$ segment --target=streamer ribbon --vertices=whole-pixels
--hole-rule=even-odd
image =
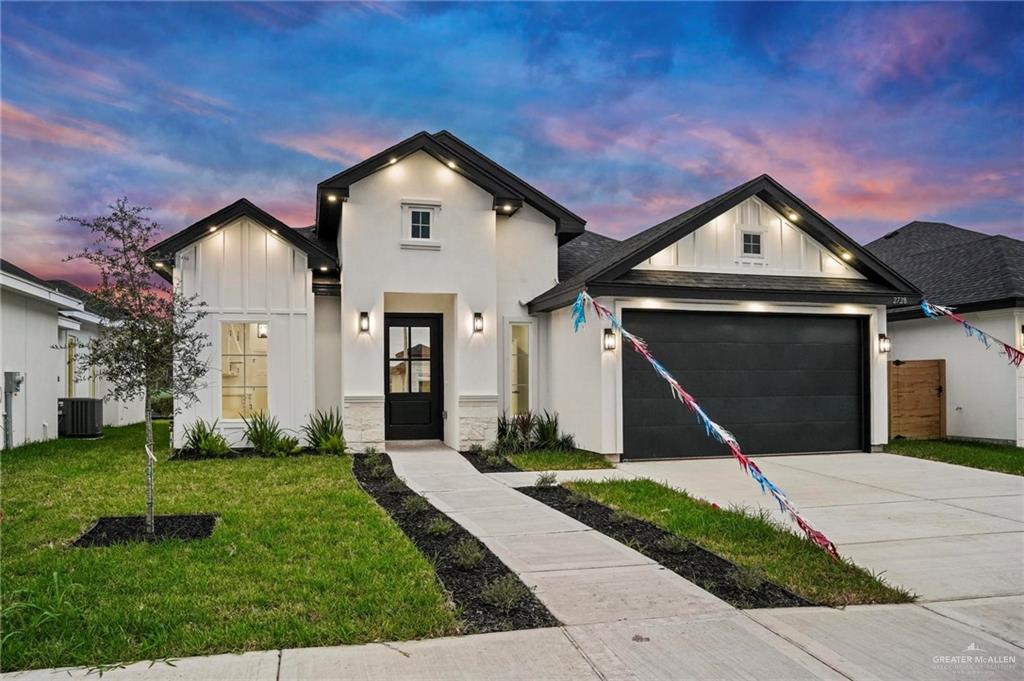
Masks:
[[[698,422],[703,426],[708,437],[726,446],[745,472],[751,476],[760,487],[762,492],[770,494],[778,504],[781,511],[787,514],[812,542],[835,558],[839,557],[835,545],[821,532],[815,528],[801,514],[780,488],[770,481],[755,462],[743,453],[737,440],[731,433],[711,419],[696,401],[652,354],[644,340],[626,330],[617,317],[610,309],[595,300],[583,288],[577,297],[572,307],[573,330],[578,331],[586,322],[586,312],[588,304],[592,307],[597,317],[608,321],[611,325],[634,350],[645,358],[652,367],[669,386],[673,397],[678,400],[697,416]]]
[[[999,348],[999,352],[1006,357],[1010,365],[1020,368],[1024,362],[1024,351],[1007,342],[994,337],[976,327],[961,316],[954,312],[953,308],[933,304],[923,299],[920,304],[921,309],[927,317],[935,319],[945,317],[961,325],[964,329],[967,336],[974,337],[988,349],[994,345]]]

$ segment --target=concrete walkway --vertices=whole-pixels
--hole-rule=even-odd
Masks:
[[[897,455],[853,454],[757,457],[766,475],[786,492],[803,513],[837,544],[841,554],[918,594],[926,602],[1024,595],[1024,477],[1010,475]],[[731,459],[623,463],[618,469],[628,474],[657,480],[724,506],[734,505],[767,510],[782,522],[789,522],[751,480],[741,474]]]
[[[271,651],[175,660],[174,665],[139,663],[103,674],[114,681],[201,679],[247,679],[273,681],[319,679],[399,681],[442,680],[465,681],[629,681],[825,679],[952,681],[956,679],[1020,679],[1024,671],[1019,618],[1024,606],[1019,597],[908,605],[739,611],[627,547],[510,488],[500,477],[481,475],[457,453],[436,445],[388,446],[398,474],[436,506],[481,539],[529,585],[564,627],[408,642]],[[86,677],[87,670],[48,670],[2,675],[20,681]]]

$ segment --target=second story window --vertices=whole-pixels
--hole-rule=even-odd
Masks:
[[[414,208],[409,211],[411,226],[411,231],[410,236],[414,239],[431,239],[432,210],[426,209]]]
[[[742,235],[742,255],[750,257],[759,257],[763,256],[762,245],[762,235],[758,232],[744,232]]]

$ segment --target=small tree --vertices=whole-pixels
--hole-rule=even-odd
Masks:
[[[185,296],[179,286],[171,287],[154,275],[146,249],[160,231],[160,226],[145,215],[147,208],[129,204],[127,198],[120,198],[110,207],[110,214],[89,219],[63,216],[59,220],[74,223],[89,230],[94,239],[93,245],[69,256],[64,260],[84,259],[96,266],[100,275],[100,284],[92,293],[105,312],[107,318],[89,352],[87,360],[76,367],[76,373],[86,371],[86,365],[92,365],[109,386],[107,398],[121,400],[144,399],[145,417],[146,490],[146,533],[154,534],[154,453],[152,397],[157,391],[168,391],[174,399],[175,411],[194,402],[208,368],[204,355],[211,344],[198,325],[206,315],[205,304],[194,296]]]

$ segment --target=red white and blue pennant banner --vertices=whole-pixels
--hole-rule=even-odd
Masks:
[[[994,345],[1004,354],[1011,365],[1015,367],[1021,367],[1024,362],[1024,352],[1013,345],[990,335],[974,326],[961,316],[955,313],[952,308],[932,304],[923,299],[920,306],[926,316],[933,318],[946,317],[962,326],[968,336],[975,337],[988,349]]]
[[[740,465],[759,485],[763,493],[768,492],[779,505],[781,511],[788,514],[809,539],[834,557],[838,558],[836,547],[823,533],[813,527],[801,514],[781,490],[765,476],[756,463],[743,453],[737,440],[731,433],[715,422],[707,415],[693,397],[683,389],[678,381],[653,357],[644,340],[628,332],[610,309],[594,300],[585,290],[581,290],[572,308],[573,323],[575,332],[586,322],[586,309],[589,303],[598,318],[608,320],[613,328],[639,353],[668,384],[673,396],[695,414],[709,437],[726,446]]]

